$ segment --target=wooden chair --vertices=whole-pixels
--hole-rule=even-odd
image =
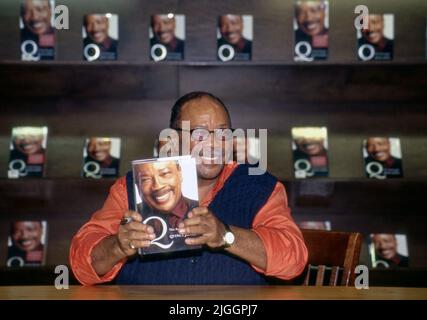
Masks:
[[[312,285],[314,279],[314,285],[319,286],[327,285],[332,286],[338,286],[336,285],[347,286],[354,285],[355,272],[355,267],[358,265],[362,242],[362,235],[359,233],[354,233],[327,231],[313,230],[304,229],[302,231],[308,251],[308,264],[303,285]]]

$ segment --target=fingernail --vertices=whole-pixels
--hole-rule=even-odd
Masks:
[[[179,231],[179,233],[184,234],[185,233],[185,229],[184,228],[180,228]]]
[[[184,228],[184,223],[179,223],[178,228],[180,229]]]

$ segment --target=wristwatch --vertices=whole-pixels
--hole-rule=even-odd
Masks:
[[[235,236],[233,232],[231,230],[229,226],[225,223],[223,223],[223,224],[225,228],[225,233],[223,236],[224,245],[223,248],[227,248],[233,245],[235,241]]]

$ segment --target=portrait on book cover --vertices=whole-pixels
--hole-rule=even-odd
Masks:
[[[118,15],[109,13],[104,14],[88,14],[84,16],[83,21],[82,35],[83,39],[83,58],[87,61],[99,61],[118,60],[118,46],[119,38]]]
[[[85,140],[83,151],[83,164],[82,173],[83,177],[88,178],[117,177],[119,173],[120,157],[120,150],[121,140],[120,138],[104,137],[90,137]]]
[[[51,0],[23,0],[21,3],[21,9],[19,22],[21,43],[20,46],[21,56],[21,60],[26,61],[54,60],[55,56],[55,39],[54,18],[55,2]]]
[[[295,6],[294,21],[294,61],[301,61],[326,60],[328,56],[329,16],[329,6],[328,1],[318,0],[302,0],[296,2]]]
[[[154,61],[165,61],[163,60],[175,61],[184,60],[185,48],[185,15],[169,13],[167,14],[157,14],[151,16],[149,31],[150,45],[150,59]]]
[[[372,267],[377,268],[409,267],[409,257],[408,250],[407,239],[406,235],[402,234],[374,233],[370,235],[370,240],[369,249],[371,257],[372,263]]]
[[[394,14],[369,14],[368,22],[368,28],[357,31],[357,36],[358,42],[357,53],[359,61],[368,61],[372,60],[381,61],[388,61],[393,60],[394,44]]]
[[[188,217],[188,213],[199,205],[198,198],[197,177],[195,163],[194,159],[186,156],[181,159],[171,160],[164,158],[160,160],[146,161],[133,161],[133,172],[135,184],[135,196],[136,208],[143,218],[143,222],[152,226],[155,230],[156,238],[149,247],[142,250],[148,253],[163,252],[166,250],[170,251],[185,250],[187,246],[184,241],[185,237],[178,232],[178,224]]]
[[[45,264],[46,250],[46,241],[47,225],[46,221],[15,221],[11,223],[8,241],[8,252],[7,267],[37,266]]]
[[[250,15],[225,14],[218,17],[217,36],[217,56],[219,61],[247,61],[251,60],[252,56],[253,26],[253,17]]]

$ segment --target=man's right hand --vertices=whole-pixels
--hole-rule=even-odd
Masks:
[[[128,211],[124,213],[124,218],[131,218],[132,222],[119,226],[119,230],[117,236],[118,249],[123,257],[131,256],[135,254],[139,248],[145,248],[150,246],[151,240],[155,239],[155,235],[153,227],[142,223],[142,216],[138,212],[132,211]]]

